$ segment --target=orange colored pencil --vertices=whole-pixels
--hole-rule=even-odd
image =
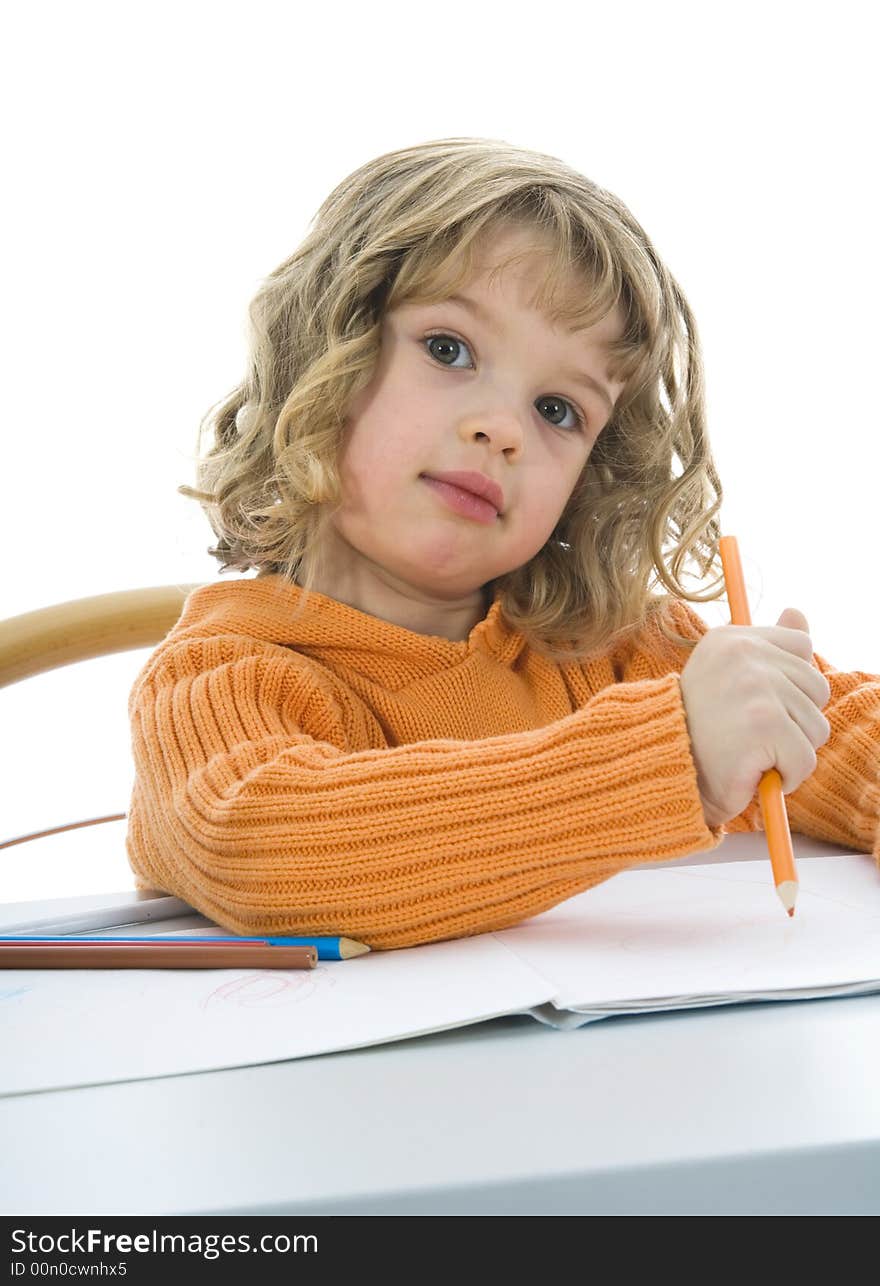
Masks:
[[[289,947],[230,945],[200,945],[108,944],[75,944],[75,939],[68,944],[0,945],[0,969],[26,970],[31,969],[231,969],[251,968],[268,969],[313,969],[317,963],[317,948],[313,946]]]
[[[776,891],[789,917],[793,917],[799,884],[795,864],[789,824],[779,772],[774,768],[766,772],[759,783],[758,792]],[[719,545],[728,602],[731,614],[731,625],[752,625],[737,541],[735,536],[720,537]]]

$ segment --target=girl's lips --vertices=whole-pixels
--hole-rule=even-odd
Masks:
[[[464,489],[426,475],[421,475],[422,479],[449,508],[462,515],[487,525],[498,521],[499,514],[495,507],[487,501]]]
[[[466,470],[464,471],[445,471],[435,475],[423,475],[473,494],[491,504],[499,514],[503,514],[505,502],[504,494],[499,483],[487,475],[480,472]]]

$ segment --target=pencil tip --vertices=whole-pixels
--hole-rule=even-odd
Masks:
[[[340,954],[345,958],[350,958],[359,956],[370,952],[371,948],[366,944],[347,938],[340,939]]]
[[[796,880],[787,880],[776,885],[776,891],[789,917],[793,917],[798,888],[798,884]]]

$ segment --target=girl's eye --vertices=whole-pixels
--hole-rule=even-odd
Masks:
[[[451,347],[469,351],[468,345],[463,341],[451,335],[443,333],[434,333],[426,337],[431,355],[435,357],[445,365],[454,366],[454,361],[448,360],[443,350],[447,350]],[[431,341],[437,341],[436,345]]]
[[[434,332],[425,336],[424,342],[435,360],[454,369],[467,369],[467,366],[456,365],[454,361],[455,354],[451,354],[452,360],[447,360],[450,348],[469,351],[469,346],[462,340],[446,332]],[[560,427],[572,432],[582,431],[586,428],[584,418],[574,404],[557,395],[544,395],[535,402],[536,407],[543,403],[569,408],[575,420],[575,424],[566,424],[559,421],[551,421],[555,427]]]

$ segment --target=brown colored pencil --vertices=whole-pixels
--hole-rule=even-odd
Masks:
[[[286,947],[258,946],[250,948],[241,945],[157,946],[150,944],[105,944],[0,945],[0,968],[5,969],[207,969],[248,968],[271,969],[313,969],[317,963],[317,948],[309,946]]]

